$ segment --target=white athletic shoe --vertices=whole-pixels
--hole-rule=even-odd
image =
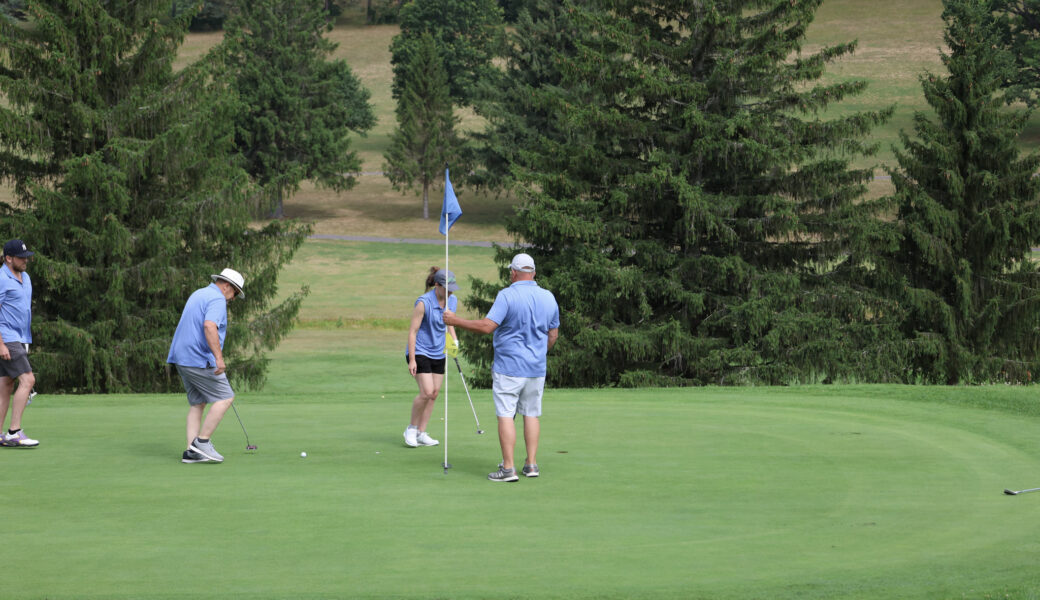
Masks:
[[[416,447],[420,445],[417,439],[418,434],[418,430],[412,426],[408,426],[404,432],[404,441],[407,446],[412,447]]]
[[[418,443],[423,446],[435,446],[439,444],[439,441],[429,436],[427,432],[419,432],[417,439]]]
[[[3,446],[7,448],[34,448],[41,444],[25,435],[25,432],[20,431],[20,432],[14,435],[5,433],[0,436],[0,446]]]
[[[33,448],[39,446],[39,441],[27,437],[24,432],[20,430],[18,433],[14,434],[3,433],[0,437],[0,445],[5,447],[28,448]]]

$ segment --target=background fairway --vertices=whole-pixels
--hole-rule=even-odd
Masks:
[[[294,258],[292,266],[278,279],[283,296],[305,285],[309,287],[310,293],[301,312],[301,325],[306,328],[321,327],[388,327],[400,330],[403,337],[410,318],[410,310],[418,296],[423,295],[425,280],[432,266],[444,267],[444,245],[412,244],[399,244],[313,239],[307,241]],[[475,277],[489,281],[498,281],[498,276],[491,248],[459,246],[451,248],[449,268],[456,274],[460,287],[458,294],[460,301],[465,301],[472,292],[470,278]],[[460,303],[460,313],[475,318],[475,314],[468,313]],[[405,339],[401,337],[402,353]]]

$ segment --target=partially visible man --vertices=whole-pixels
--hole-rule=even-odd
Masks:
[[[237,297],[243,297],[244,278],[239,272],[226,267],[220,274],[211,276],[211,284],[194,292],[187,301],[174,335],[167,362],[175,365],[184,385],[189,405],[186,430],[187,448],[182,455],[182,463],[223,462],[223,456],[216,451],[211,438],[234,399],[234,394],[227,379],[225,362],[222,352],[227,326],[227,303]],[[206,405],[210,407],[203,420]]]
[[[487,475],[490,481],[514,482],[519,480],[514,463],[516,436],[514,417],[519,412],[524,418],[524,437],[527,454],[522,472],[526,477],[537,477],[539,473],[536,457],[539,438],[547,353],[558,339],[559,307],[552,293],[539,287],[535,280],[535,263],[530,255],[523,253],[515,255],[510,265],[511,286],[500,291],[486,317],[480,320],[459,319],[450,311],[444,311],[444,324],[479,333],[493,333],[494,361],[492,366],[493,390],[502,456],[498,470]]]
[[[32,289],[31,279],[26,271],[28,258],[34,255],[21,240],[16,239],[6,242],[3,248],[3,265],[0,269],[0,433],[0,446],[12,448],[33,448],[39,445],[38,441],[27,437],[22,428],[22,418],[35,382],[35,378],[28,359],[28,345],[32,343],[31,330],[31,311]],[[1,430],[10,406],[11,410],[10,426],[5,433]]]

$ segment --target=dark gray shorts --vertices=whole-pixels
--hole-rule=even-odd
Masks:
[[[211,403],[229,399],[234,397],[234,393],[227,380],[226,373],[215,375],[213,367],[199,368],[177,365],[177,370],[182,380],[187,396],[190,405],[197,405]]]
[[[26,346],[20,342],[5,343],[11,355],[11,360],[0,360],[0,377],[9,377],[16,380],[21,374],[28,373],[32,371],[28,358]]]

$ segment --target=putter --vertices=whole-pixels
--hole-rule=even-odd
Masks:
[[[1004,494],[1009,495],[1016,495],[1025,493],[1034,492],[1040,491],[1040,488],[1031,488],[1029,489],[1015,491],[1008,489],[1004,489]]]
[[[463,373],[462,373],[460,364],[456,356],[454,359],[456,365],[465,390],[478,428],[477,433],[482,435],[484,432],[480,427],[479,420],[476,413]]]
[[[235,414],[239,422],[245,436],[247,444],[245,449],[248,451],[257,449],[257,446],[250,444],[247,431],[233,403],[232,402],[232,407]]]

